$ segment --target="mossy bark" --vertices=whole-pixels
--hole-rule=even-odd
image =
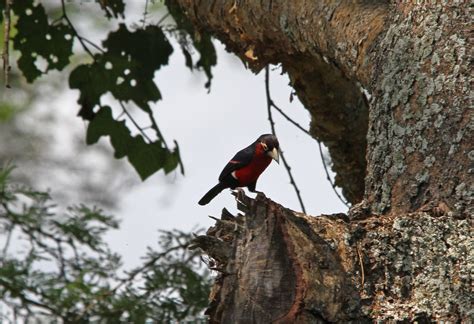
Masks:
[[[246,215],[228,220],[236,229],[229,232],[217,230],[209,235],[221,250],[219,255],[202,246],[218,262],[223,273],[217,281],[209,313],[213,322],[303,322],[365,320],[469,320],[471,299],[469,289],[472,272],[473,246],[469,223],[473,213],[473,175],[471,74],[472,68],[469,53],[470,17],[467,3],[450,1],[416,2],[362,0],[358,1],[295,1],[273,0],[256,1],[232,0],[210,1],[168,0],[179,6],[195,26],[212,34],[246,62],[255,73],[270,63],[281,63],[302,102],[312,115],[311,134],[328,146],[339,185],[354,206],[349,213],[349,221],[343,217],[313,217],[294,213],[266,199],[247,200]],[[218,236],[226,232],[225,240]]]

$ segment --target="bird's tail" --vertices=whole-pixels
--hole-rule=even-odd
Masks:
[[[220,182],[217,185],[212,188],[199,200],[198,204],[201,205],[205,205],[207,204],[220,193],[223,189],[227,188],[228,187],[224,184]]]

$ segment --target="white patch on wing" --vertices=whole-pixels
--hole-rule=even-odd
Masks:
[[[237,180],[236,171],[233,171],[231,174],[233,178]]]

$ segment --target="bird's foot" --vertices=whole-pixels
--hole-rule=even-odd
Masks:
[[[237,208],[242,211],[244,211],[247,209],[247,205],[245,202],[247,201],[247,197],[244,190],[241,188],[239,187],[233,190],[232,189],[232,193],[236,198],[237,204]]]
[[[246,200],[245,199],[246,195],[244,189],[239,187],[238,187],[234,189],[233,188],[232,193],[236,198],[239,202],[244,203],[242,202]]]

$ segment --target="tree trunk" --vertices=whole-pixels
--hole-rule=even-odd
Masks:
[[[211,303],[207,311],[211,323],[301,323],[396,321],[416,321],[426,323],[435,320],[453,322],[472,320],[471,275],[474,269],[472,263],[474,244],[470,237],[471,228],[468,220],[459,219],[446,215],[418,212],[382,217],[373,216],[362,220],[351,219],[344,214],[313,217],[291,211],[260,195],[254,200],[240,194],[238,206],[246,215],[232,216],[225,210],[215,226],[210,228],[206,235],[197,237],[195,241],[196,246],[202,248],[215,262],[213,269],[220,271],[211,294]]]
[[[474,244],[470,234],[470,223],[473,210],[473,165],[470,75],[472,69],[469,56],[470,17],[467,4],[462,2],[378,1],[374,0],[342,1],[224,0],[212,1],[169,0],[168,4],[179,6],[196,27],[211,33],[245,61],[256,72],[269,63],[282,63],[300,99],[312,115],[311,134],[328,146],[339,185],[347,199],[355,204],[348,215],[312,217],[295,213],[261,197],[254,201],[243,197],[246,215],[221,221],[198,244],[215,259],[222,274],[217,280],[209,312],[212,322],[226,323],[311,322],[362,320],[429,320],[469,321],[471,303],[470,290]]]

